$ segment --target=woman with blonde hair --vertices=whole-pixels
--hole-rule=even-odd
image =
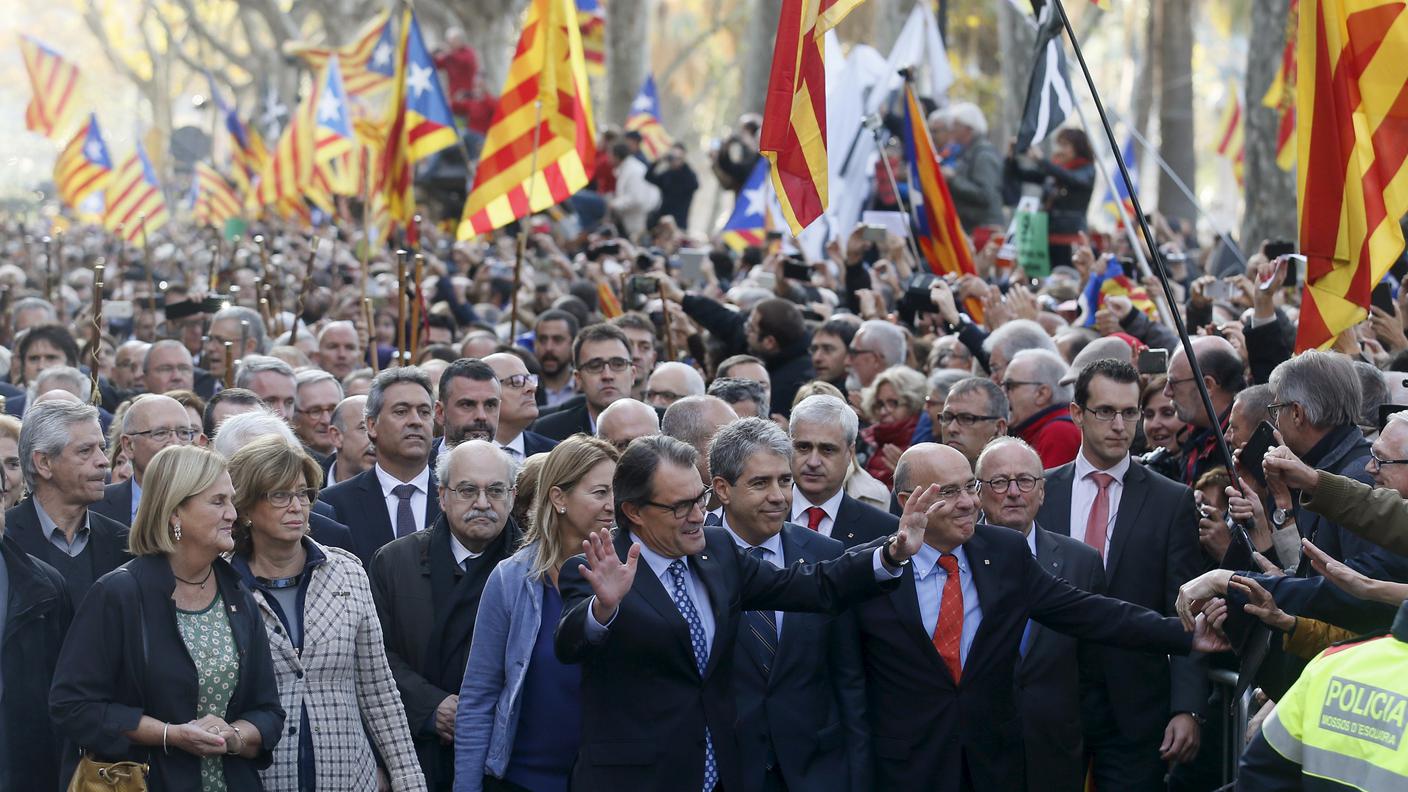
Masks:
[[[547,454],[539,472],[530,525],[519,552],[500,563],[491,574],[482,596],[456,718],[456,792],[566,790],[580,737],[580,667],[559,662],[553,652],[553,636],[563,608],[557,585],[558,572],[592,532],[614,525],[613,480],[618,454],[606,441],[578,434],[564,441]]]
[[[24,486],[18,448],[21,425],[20,419],[7,415],[0,415],[0,510],[8,510],[19,502],[24,492]]]
[[[861,439],[872,449],[864,469],[888,488],[892,487],[894,470],[900,455],[910,446],[928,390],[924,375],[902,364],[883,370],[863,393],[862,406],[865,415],[872,423],[861,431]]]
[[[98,579],[79,606],[60,656],[49,698],[56,729],[87,753],[79,768],[89,776],[92,763],[127,761],[149,764],[148,788],[153,792],[256,792],[263,789],[257,771],[268,766],[285,725],[267,637],[250,593],[222,555],[233,550],[234,489],[223,457],[199,447],[171,446],[159,452],[145,471],[143,497],[129,536],[129,551],[137,558]],[[67,782],[76,754],[63,774]]]
[[[385,761],[392,791],[426,789],[397,688],[386,658],[382,632],[366,575],[355,554],[320,544],[309,537],[309,514],[323,477],[321,468],[311,457],[279,436],[266,436],[241,448],[229,461],[235,491],[234,568],[252,591],[270,645],[281,702],[296,730],[275,750],[272,764],[259,773],[267,791],[278,792],[312,789],[369,790],[377,788],[377,769],[372,750]]]

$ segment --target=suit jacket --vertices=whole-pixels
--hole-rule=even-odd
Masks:
[[[378,549],[396,538],[394,529],[376,471],[373,467],[354,477],[321,491],[318,498],[332,507],[332,518],[351,530],[352,550],[367,568]],[[433,465],[430,469],[429,490],[426,496],[424,526],[428,529],[435,524],[441,513]]]
[[[1130,462],[1105,562],[1106,595],[1173,617],[1179,587],[1202,571],[1197,534],[1197,516],[1190,488],[1146,470],[1140,463]],[[1200,657],[1172,658],[1102,647],[1099,652],[1105,703],[1092,717],[1112,718],[1121,732],[1134,739],[1160,739],[1170,717],[1177,712],[1203,713],[1208,697],[1207,665]],[[1045,499],[1036,520],[1051,532],[1071,536],[1071,499],[1074,462],[1046,472]]]
[[[89,507],[90,513],[96,513],[122,525],[130,528],[132,520],[132,512],[131,505],[133,493],[133,481],[130,479],[106,486],[103,499]]]
[[[964,547],[978,594],[982,620],[965,661],[959,683],[955,684],[921,618],[912,564],[903,570],[899,587],[887,596],[864,603],[858,610],[876,769],[875,790],[959,791],[965,772],[974,790],[1017,792],[1024,789],[1023,731],[1018,704],[1016,678],[1021,637],[1029,618],[1053,629],[1095,641],[1142,651],[1188,653],[1192,640],[1177,621],[1118,600],[1087,593],[1046,573],[1031,554],[1022,535],[1014,530],[980,524]]]
[[[564,409],[541,417],[532,424],[533,431],[552,440],[560,442],[577,433],[592,434],[593,432],[586,404],[584,400],[580,405],[568,409]]]
[[[1017,685],[1023,726],[1028,792],[1051,790],[1081,790],[1086,768],[1082,729],[1082,694],[1084,686],[1098,683],[1097,659],[1089,646],[1072,637],[1033,622],[1027,652],[1018,662]],[[1091,547],[1072,538],[1035,527],[1038,563],[1047,574],[1065,580],[1083,591],[1103,594],[1105,587],[1104,569],[1100,555]]]
[[[525,458],[533,456],[537,454],[550,452],[558,444],[557,440],[529,430],[524,430],[522,434],[524,441],[524,454]]]
[[[894,586],[875,581],[872,553],[864,550],[817,564],[800,564],[781,570],[741,552],[724,529],[705,527],[705,550],[689,559],[690,567],[708,592],[715,623],[713,643],[704,673],[698,672],[686,622],[663,585],[643,561],[605,636],[595,643],[587,640],[586,625],[593,591],[580,571],[586,560],[580,555],[568,560],[558,576],[565,610],[555,636],[555,653],[562,662],[582,663],[582,740],[572,778],[573,790],[677,790],[701,788],[703,780],[706,730],[712,739],[722,788],[741,789],[743,770],[736,739],[735,697],[733,690],[735,643],[743,609],[837,612]],[[619,529],[613,545],[623,559],[633,542],[629,533]]]
[[[842,543],[847,550],[893,534],[898,530],[899,520],[896,516],[864,503],[848,495],[843,495],[839,506],[830,537]]]
[[[777,767],[789,789],[844,792],[867,790],[871,776],[870,737],[865,711],[865,685],[859,650],[859,632],[854,612],[840,614],[786,613],[770,671],[765,673],[758,657],[741,641],[735,647],[733,684],[736,697],[739,756],[744,775],[739,790],[758,792],[765,789],[765,770]],[[841,543],[789,522],[782,527],[783,566],[831,560],[844,554]]]
[[[131,559],[128,550],[128,530],[125,526],[90,510],[88,516],[89,535],[87,552],[92,562],[92,580],[85,586],[66,580],[66,586],[74,608],[81,602],[91,583]],[[49,559],[62,552],[49,542],[42,531],[32,495],[26,497],[5,513],[5,534],[13,538],[26,553],[52,565]]]

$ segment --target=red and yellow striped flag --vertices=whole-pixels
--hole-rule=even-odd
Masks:
[[[138,143],[135,151],[116,171],[106,190],[104,226],[108,231],[115,232],[122,227],[126,241],[135,242],[140,240],[143,230],[149,235],[164,226],[169,219],[167,205],[154,169],[142,145]]]
[[[1262,106],[1279,111],[1276,143],[1276,163],[1282,170],[1289,171],[1294,167],[1296,159],[1296,61],[1298,14],[1299,0],[1291,0],[1286,25],[1285,40],[1280,65],[1271,85],[1262,99]]]
[[[1297,350],[1329,346],[1339,334],[1366,318],[1372,290],[1405,248],[1400,220],[1408,211],[1408,57],[1408,5],[1401,1],[1367,0],[1300,0],[1298,41],[1298,200],[1301,251],[1308,259],[1296,346]]]
[[[196,162],[194,170],[192,189],[193,200],[193,212],[197,223],[222,228],[227,221],[240,215],[242,206],[240,200],[231,184],[213,167],[203,162]]]
[[[1231,162],[1235,179],[1239,185],[1243,185],[1244,177],[1245,147],[1244,143],[1245,133],[1244,115],[1240,101],[1234,90],[1230,95],[1229,101],[1221,122],[1217,149],[1217,153]]]
[[[595,155],[595,136],[585,62],[574,0],[533,0],[507,79],[484,144],[474,184],[463,211],[458,237],[463,240],[499,228],[517,219],[562,202],[586,185]]]
[[[58,197],[75,210],[91,195],[106,188],[111,178],[113,166],[95,114],[91,114],[88,123],[82,127],[60,153],[55,163],[54,178]]]
[[[341,64],[342,78],[347,94],[354,97],[390,87],[394,72],[395,40],[390,26],[391,9],[384,9],[365,24],[352,42],[337,48],[315,47],[298,41],[284,46],[285,53],[303,58],[313,73],[321,73],[331,57],[336,56]]]
[[[79,69],[55,51],[29,36],[20,35],[20,47],[33,95],[26,108],[26,128],[50,138],[58,137],[67,131],[68,122],[75,106],[74,97],[78,90]]]
[[[793,234],[797,234],[825,211],[828,203],[828,170],[826,132],[824,34],[842,20],[862,0],[781,0],[782,7],[772,63],[760,140],[760,151],[772,163],[771,176],[782,212]]]

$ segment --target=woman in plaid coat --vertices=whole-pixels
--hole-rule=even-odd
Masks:
[[[382,633],[365,572],[354,554],[321,545],[307,537],[310,506],[323,477],[317,462],[279,437],[257,440],[236,453],[229,464],[236,491],[235,557],[232,564],[253,592],[269,639],[281,701],[288,714],[286,734],[261,778],[268,792],[309,792],[313,790],[378,790],[378,774],[385,773],[394,792],[426,790],[400,699],[384,653]],[[385,761],[385,772],[376,767],[372,749]]]

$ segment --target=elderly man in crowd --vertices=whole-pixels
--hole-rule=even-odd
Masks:
[[[654,407],[630,398],[616,401],[600,414],[597,424],[596,436],[610,443],[620,451],[624,451],[631,441],[637,438],[660,433],[660,418]]]
[[[1046,468],[1057,467],[1073,460],[1080,446],[1080,431],[1072,421],[1069,408],[1072,397],[1072,385],[1061,383],[1069,368],[1058,353],[1043,349],[1026,349],[1016,353],[1007,365],[1000,383],[1009,401],[1010,415],[1009,433],[1024,440],[1038,451]]]
[[[879,374],[890,367],[905,362],[907,345],[903,331],[895,324],[879,320],[866,320],[852,339],[848,351],[848,375],[854,377],[859,388],[869,387]]]
[[[223,379],[225,375],[226,357],[226,343],[230,344],[230,353],[234,361],[238,361],[248,355],[261,354],[267,352],[267,337],[265,322],[257,311],[241,306],[231,306],[221,309],[212,316],[209,331],[201,353],[202,366],[214,377]]]
[[[990,441],[1007,433],[1009,409],[1008,399],[1002,388],[987,378],[971,377],[958,381],[949,389],[938,421],[943,443],[958,450],[975,466],[979,455]]]
[[[1232,343],[1219,336],[1200,336],[1192,340],[1195,354],[1203,375],[1203,380],[1218,416],[1218,428],[1214,431],[1193,376],[1191,366],[1182,347],[1177,349],[1171,359],[1163,395],[1172,401],[1179,419],[1191,425],[1194,430],[1183,444],[1183,482],[1191,487],[1209,469],[1223,464],[1217,450],[1216,431],[1226,432],[1233,402],[1238,393],[1246,387],[1244,363]]]
[[[91,510],[129,528],[135,518],[142,494],[142,482],[146,468],[158,452],[171,445],[189,445],[200,433],[200,428],[191,425],[187,411],[179,402],[165,395],[148,394],[137,397],[124,415],[119,440],[132,465],[132,476],[124,482],[107,486],[102,500],[92,505]]]
[[[788,430],[793,449],[792,470],[796,487],[791,501],[789,521],[841,542],[848,549],[894,532],[899,524],[895,516],[863,503],[847,494],[845,485],[855,458],[855,443],[859,428],[856,412],[836,396],[816,395],[807,397],[794,408]]]
[[[988,138],[988,124],[982,109],[970,102],[961,102],[945,108],[943,118],[947,122],[949,153],[943,172],[954,201],[954,205],[965,232],[971,232],[979,226],[1005,226],[1001,191],[1003,163],[1000,156]]]
[[[516,462],[521,462],[533,455],[550,451],[558,442],[527,429],[540,413],[536,398],[539,385],[539,376],[530,373],[522,357],[510,351],[490,355],[482,359],[493,369],[501,388],[501,397],[498,426],[494,441]]]
[[[163,394],[173,390],[193,390],[195,385],[195,367],[191,354],[181,342],[168,339],[155,342],[149,349],[143,363],[143,384],[148,393]]]
[[[475,438],[448,449],[437,461],[437,496],[442,508],[428,529],[401,537],[379,549],[369,568],[373,596],[383,627],[387,657],[398,686],[430,791],[448,792],[454,784],[454,732],[456,711],[480,597],[492,569],[517,548],[521,530],[508,518],[513,505],[516,465],[493,443]]]
[[[142,366],[151,344],[134,338],[119,345],[116,351],[112,377],[112,384],[121,391],[129,391],[143,386],[143,377]]]
[[[667,408],[680,399],[690,396],[704,395],[706,390],[704,379],[694,367],[681,362],[669,361],[659,364],[649,376],[643,399],[652,406],[663,409]]]
[[[236,387],[247,389],[253,392],[271,409],[277,413],[292,426],[295,418],[296,400],[296,378],[291,365],[277,358],[263,355],[251,355],[239,361],[235,381]]]
[[[661,420],[661,433],[686,443],[696,450],[697,469],[703,482],[710,479],[707,462],[709,445],[719,429],[738,418],[732,407],[719,398],[711,396],[698,396],[681,399],[666,410]],[[711,511],[706,517],[706,525],[718,525],[719,515],[717,504],[711,500],[709,507]]]
[[[325,470],[326,480],[323,486],[328,487],[354,477],[375,466],[376,454],[367,431],[365,414],[366,396],[349,396],[341,401],[333,412],[328,431],[334,448]]]
[[[64,578],[70,599],[75,607],[98,578],[128,561],[126,527],[90,510],[90,506],[102,500],[109,466],[96,407],[55,400],[43,401],[28,408],[23,422],[19,443],[21,468],[29,496],[7,511],[5,517],[6,533],[27,553],[56,568]]]
[[[343,400],[343,392],[339,380],[328,372],[316,368],[299,372],[295,377],[295,404],[292,425],[305,449],[326,469],[328,457],[335,451],[330,431],[331,417],[337,406]]]
[[[334,376],[340,381],[357,368],[364,365],[366,359],[362,353],[361,338],[354,323],[350,321],[334,321],[322,328],[317,337],[318,345],[318,360],[321,368]]]

